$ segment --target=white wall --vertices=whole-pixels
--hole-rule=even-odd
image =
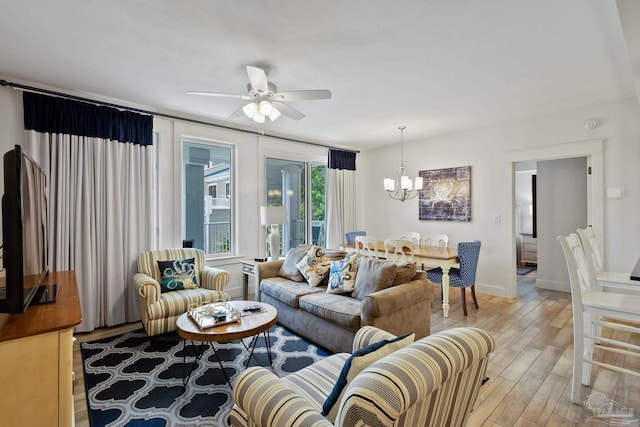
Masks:
[[[394,175],[398,167],[399,144],[365,151],[359,155],[358,171],[359,205],[359,227],[369,234],[382,238],[407,230],[413,230],[422,233],[444,233],[449,235],[454,245],[460,241],[478,239],[482,241],[478,275],[478,290],[498,295],[515,296],[515,264],[511,246],[504,243],[512,240],[511,197],[508,191],[513,186],[504,179],[508,176],[509,159],[515,150],[599,139],[604,139],[604,188],[624,188],[625,198],[604,200],[604,230],[595,230],[603,243],[606,269],[617,271],[630,271],[640,255],[640,222],[637,218],[640,211],[640,132],[640,108],[635,97],[624,100],[510,122],[419,141],[410,141],[411,123],[407,123],[404,148],[406,168],[411,176],[421,170],[470,165],[472,170],[472,221],[467,223],[418,221],[417,199],[401,202],[387,198],[382,186],[383,178]],[[584,128],[584,121],[591,118],[600,119],[601,126],[590,131]]]
[[[357,158],[358,215],[359,227],[374,236],[385,237],[404,231],[414,230],[423,233],[444,233],[450,236],[454,245],[458,242],[476,238],[482,241],[478,278],[478,291],[511,296],[509,291],[515,287],[515,259],[509,242],[513,237],[510,183],[505,180],[509,156],[515,150],[596,139],[604,139],[604,188],[621,188],[625,190],[624,198],[604,200],[604,230],[595,230],[603,243],[606,270],[630,271],[640,255],[640,222],[637,218],[640,211],[640,109],[635,97],[624,100],[511,122],[420,141],[411,141],[409,122],[405,136],[405,166],[412,175],[421,170],[470,165],[472,169],[472,222],[464,223],[418,221],[417,199],[401,202],[389,199],[383,189],[382,178],[396,175],[399,158],[399,144],[361,152]],[[208,131],[195,129],[190,125],[157,118],[156,125],[161,175],[159,201],[161,207],[158,245],[180,245],[179,221],[174,220],[178,204],[174,186],[178,185],[180,154],[175,152],[179,133],[205,132],[206,136],[236,144],[239,163],[236,173],[239,248],[241,256],[256,257],[264,247],[264,233],[257,221],[259,208],[264,196],[264,158],[269,153],[301,157],[310,155],[325,160],[327,149],[208,127]],[[0,151],[4,152],[23,139],[22,93],[3,87],[0,91]],[[236,258],[209,262],[228,269],[232,274],[230,289],[235,296],[239,293],[241,280]],[[584,129],[584,120],[597,117],[603,125],[590,131]]]

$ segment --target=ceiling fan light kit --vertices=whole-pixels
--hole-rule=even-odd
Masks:
[[[237,98],[252,101],[234,112],[228,117],[236,117],[240,111],[247,117],[258,123],[264,123],[267,116],[272,122],[282,115],[286,116],[295,120],[300,120],[306,116],[296,109],[284,103],[291,101],[315,100],[320,99],[329,99],[332,95],[330,91],[325,89],[321,90],[304,90],[290,91],[278,93],[276,85],[268,81],[265,72],[261,68],[250,66],[246,67],[249,80],[249,84],[247,85],[248,95],[233,94],[213,92],[189,91],[186,94]]]

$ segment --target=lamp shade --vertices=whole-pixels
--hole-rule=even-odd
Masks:
[[[288,214],[286,206],[263,206],[260,208],[261,216],[261,225],[280,224],[284,224],[287,222]]]

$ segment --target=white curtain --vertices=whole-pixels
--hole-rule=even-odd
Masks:
[[[136,259],[139,253],[154,246],[153,200],[154,188],[153,170],[154,164],[153,145],[128,143],[103,138],[26,130],[25,151],[39,163],[47,175],[49,192],[49,267],[51,271],[75,270],[84,322],[75,329],[80,332],[139,320],[138,300],[132,279],[136,269]]]
[[[330,150],[329,157],[329,167],[327,173],[327,194],[326,198],[327,210],[327,235],[326,244],[328,248],[339,248],[345,241],[345,232],[356,230],[356,186],[355,153]],[[348,165],[344,164],[345,160],[340,158],[346,155]]]

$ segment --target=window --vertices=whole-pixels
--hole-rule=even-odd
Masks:
[[[209,196],[210,196],[215,199],[217,196],[217,184],[209,184],[208,189],[209,187]]]
[[[324,247],[326,247],[326,203],[326,194],[325,187],[327,166],[320,164],[312,164],[311,171],[311,218],[312,234],[311,243]]]
[[[289,249],[303,243],[311,243],[324,246],[326,221],[325,210],[325,195],[326,165],[282,159],[266,158],[266,205],[288,206],[289,222],[281,226],[281,255],[286,254]]]
[[[232,148],[222,144],[183,140],[183,238],[185,242],[195,248],[203,249],[206,254],[227,254],[232,252],[234,246],[233,239],[232,176]]]

